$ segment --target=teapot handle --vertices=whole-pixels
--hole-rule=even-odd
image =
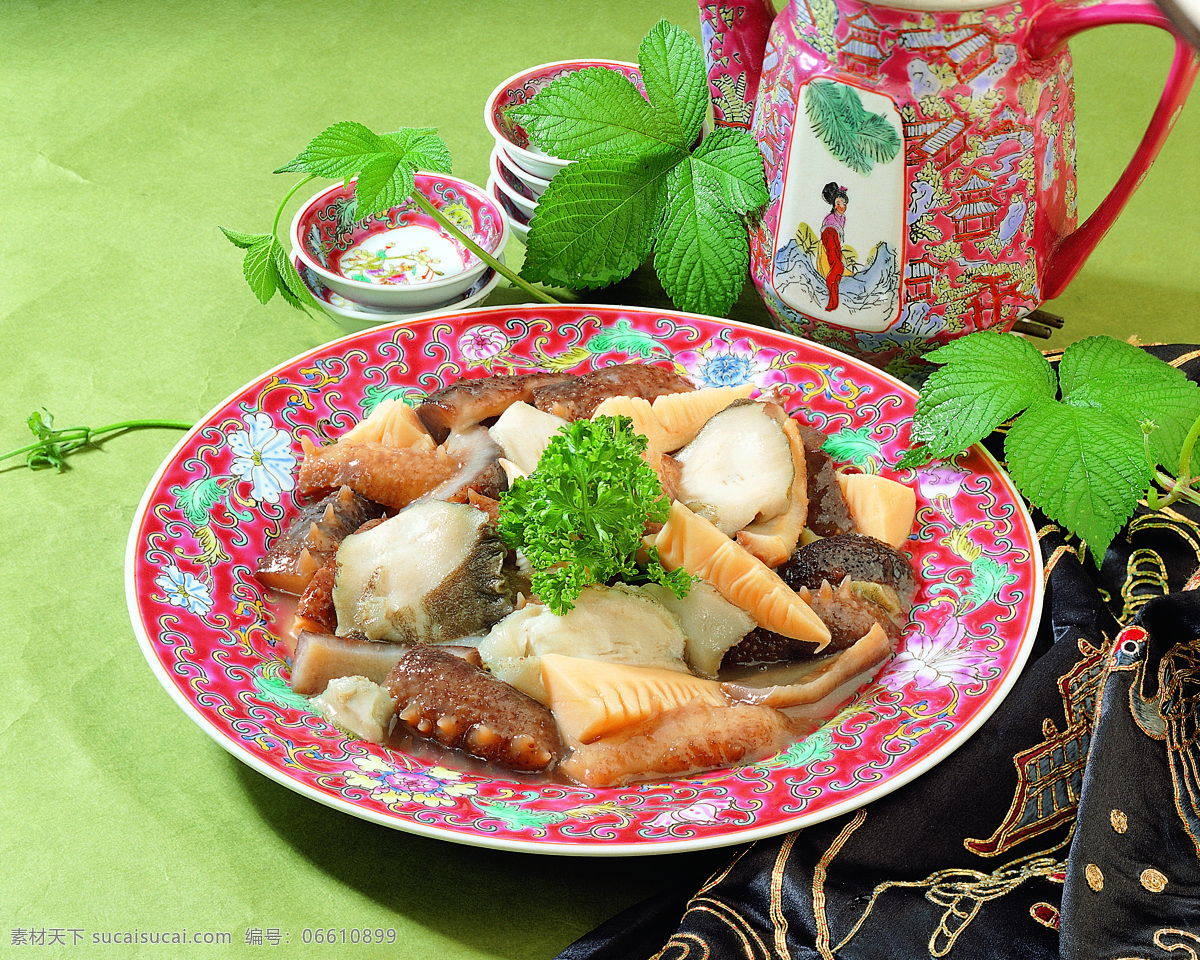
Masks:
[[[1095,0],[1065,0],[1048,6],[1036,15],[1027,35],[1027,52],[1035,59],[1042,59],[1058,52],[1072,36],[1091,28],[1114,24],[1140,24],[1156,26],[1171,33],[1175,41],[1175,52],[1164,90],[1146,131],[1130,162],[1108,194],[1084,223],[1057,243],[1043,270],[1042,298],[1049,300],[1059,296],[1112,225],[1148,171],[1170,132],[1186,99],[1200,67],[1196,52],[1180,37],[1164,14],[1150,0],[1114,0],[1093,5]]]

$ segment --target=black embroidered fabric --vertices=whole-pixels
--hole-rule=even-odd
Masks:
[[[1142,506],[1108,551],[1099,571],[1078,540],[1035,512],[1048,577],[1043,618],[1031,658],[1008,699],[966,744],[930,772],[863,809],[797,832],[735,850],[726,865],[697,889],[696,881],[637,905],[568,947],[559,960],[786,958],[790,960],[949,957],[975,960],[1200,957],[1200,510],[1182,501],[1153,515]],[[1200,348],[1192,344],[1145,348],[1200,382]],[[988,446],[1002,458],[1002,438],[993,435]]]

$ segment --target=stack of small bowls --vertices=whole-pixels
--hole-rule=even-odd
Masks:
[[[598,59],[560,61],[532,67],[505,80],[494,89],[485,103],[484,121],[496,142],[490,161],[488,191],[502,207],[513,231],[523,242],[527,239],[530,223],[542,194],[555,174],[570,163],[542,151],[530,143],[527,132],[504,114],[507,109],[527,102],[554,80],[588,67],[598,67],[616,70],[639,87],[643,86],[638,66],[632,63]]]
[[[291,225],[292,257],[299,274],[320,306],[346,328],[354,330],[380,323],[413,319],[433,312],[462,308],[483,300],[500,281],[498,273],[411,200],[361,220],[355,217],[355,182],[330,186],[308,200],[298,211]],[[448,175],[419,172],[415,176],[415,190],[487,253],[500,261],[509,235],[508,222],[499,203],[482,188]]]

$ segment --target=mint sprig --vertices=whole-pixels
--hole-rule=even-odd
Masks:
[[[236,246],[247,251],[243,264],[243,272],[248,285],[261,303],[267,304],[277,291],[291,305],[303,310],[311,298],[291,263],[283,246],[274,234],[253,235],[241,233],[220,227],[225,236]]]
[[[510,108],[509,115],[524,127],[533,143],[554,156],[577,162],[556,174],[532,217],[522,277],[577,288],[603,287],[627,277],[653,251],[655,269],[669,297],[682,310],[725,315],[742,289],[749,265],[749,246],[743,216],[768,202],[762,156],[749,132],[723,127],[694,147],[707,109],[708,87],[702,51],[691,35],[667,21],[660,21],[641,42],[638,61],[648,100],[626,78],[606,68],[588,68],[555,80],[524,105]]]
[[[1019,337],[980,331],[932,351],[926,358],[943,365],[931,375],[918,400],[911,433],[914,444],[897,466],[918,467],[930,460],[950,457],[1012,420],[1003,444],[1008,470],[1021,493],[1050,517],[1087,542],[1098,565],[1111,541],[1144,496],[1153,510],[1182,498],[1200,502],[1194,483],[1200,480],[1200,388],[1180,371],[1129,344],[1102,335],[1078,341],[1065,349],[1057,373],[1034,347]],[[1162,500],[1153,486],[1156,482],[1169,493]],[[1178,470],[1175,477],[1161,467]]]
[[[420,169],[448,174],[452,171],[449,149],[431,128],[407,128],[392,134],[378,135],[362,124],[344,120],[332,125],[317,135],[295,159],[277,169],[276,173],[305,173],[312,176],[348,182],[357,176],[355,194],[357,218],[362,219],[404,202],[415,191],[415,170]]]
[[[30,414],[25,423],[34,436],[34,441],[0,455],[0,461],[25,454],[25,465],[32,470],[52,468],[61,473],[67,468],[66,458],[85,448],[97,448],[106,440],[121,433],[138,429],[165,429],[188,430],[193,425],[189,422],[158,419],[139,419],[123,421],[96,428],[85,426],[55,428],[53,415],[47,410]]]
[[[315,302],[277,236],[284,207],[299,188],[317,177],[355,183],[355,216],[360,220],[411,200],[468,249],[515,285],[542,302],[555,303],[554,298],[537,289],[481,247],[415,189],[415,174],[418,169],[450,174],[451,159],[448,147],[432,128],[405,128],[389,134],[376,134],[364,125],[350,120],[332,124],[314,138],[297,157],[277,169],[275,173],[303,173],[307,175],[290,189],[277,209],[272,229],[268,234],[251,234],[220,228],[233,244],[247,251],[243,263],[244,276],[255,295],[264,305],[278,292],[287,303],[302,310]]]

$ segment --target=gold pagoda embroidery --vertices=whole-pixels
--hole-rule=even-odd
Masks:
[[[1072,669],[1058,680],[1065,718],[1065,728],[1060,731],[1054,721],[1048,718],[1043,721],[1043,742],[1015,755],[1013,761],[1017,771],[1018,785],[1009,810],[1003,822],[991,837],[984,839],[964,838],[965,848],[979,856],[996,856],[1033,837],[1074,821],[1088,753],[1095,706],[1106,673],[1104,652],[1081,638],[1078,643],[1081,656]]]

